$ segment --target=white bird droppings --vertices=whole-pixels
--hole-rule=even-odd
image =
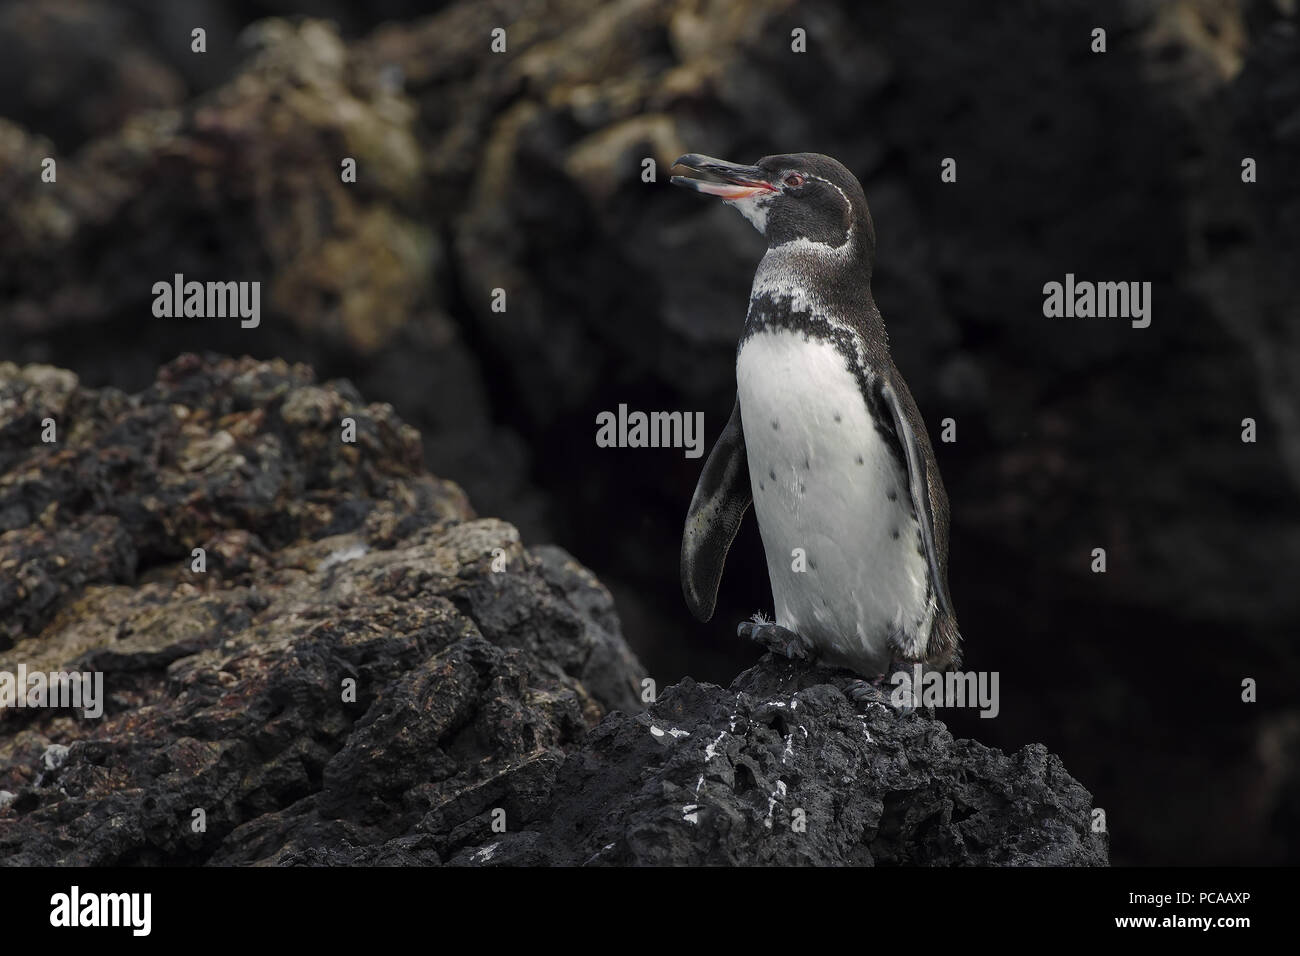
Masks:
[[[678,728],[670,728],[667,732],[652,723],[649,730],[653,736],[659,737],[663,737],[666,733],[674,738],[686,737],[690,736],[690,732],[682,730]]]
[[[52,771],[56,770],[63,765],[66,760],[69,750],[68,745],[56,744],[50,744],[43,753],[41,760],[43,768],[47,771]]]
[[[364,556],[368,550],[367,545],[358,543],[346,547],[333,552],[326,557],[320,564],[318,570],[324,570],[337,564],[341,564]]]

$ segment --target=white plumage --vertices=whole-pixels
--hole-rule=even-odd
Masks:
[[[737,357],[738,394],[756,516],[764,544],[775,605],[776,622],[812,641],[826,660],[866,673],[882,673],[890,663],[889,635],[901,631],[908,644],[924,641],[934,619],[934,599],[927,591],[928,564],[920,549],[920,531],[912,510],[906,471],[896,460],[872,422],[858,382],[842,353],[830,343],[787,330],[767,329],[746,338]],[[807,571],[794,571],[796,547],[805,551]]]

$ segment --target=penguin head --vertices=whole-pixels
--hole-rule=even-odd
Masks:
[[[686,154],[677,159],[674,165],[684,166],[710,178],[672,176],[672,183],[707,195],[716,196],[739,210],[767,239],[770,249],[801,239],[837,251],[849,251],[871,260],[875,244],[874,228],[861,185],[848,169],[831,157],[811,152],[766,156],[753,165],[746,166],[698,154]]]

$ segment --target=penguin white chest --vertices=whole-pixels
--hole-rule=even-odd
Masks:
[[[832,344],[794,331],[759,331],[744,341],[737,359],[738,394],[755,510],[765,550],[778,623],[811,640],[825,660],[868,674],[884,673],[895,653],[890,645],[909,647],[924,643],[934,618],[934,599],[918,523],[910,497],[908,477],[873,422],[863,393],[844,355]]]

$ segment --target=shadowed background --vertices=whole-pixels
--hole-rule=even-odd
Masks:
[[[627,637],[661,689],[684,675],[725,683],[757,653],[733,636],[736,620],[770,604],[760,539],[751,519],[736,542],[714,621],[702,626],[689,617],[676,583],[680,526],[702,462],[668,449],[597,449],[595,415],[619,407],[704,413],[710,445],[734,401],[734,349],[761,240],[737,214],[668,187],[668,163],[687,150],[748,162],[769,153],[810,150],[834,154],[862,179],[879,234],[875,289],[898,363],[927,421],[953,508],[950,582],[971,668],[1001,672],[1001,716],[944,713],[954,731],[1006,749],[1042,740],[1107,810],[1114,863],[1256,863],[1300,860],[1300,658],[1295,647],[1300,616],[1300,280],[1300,38],[1291,1],[1071,3],[526,2],[365,3],[40,0],[0,5],[0,360],[65,365],[89,385],[144,389],[160,364],[187,350],[309,361],[321,378],[344,377],[421,429],[429,468],[463,485],[479,513],[513,521],[529,543],[562,543],[614,590]],[[1082,279],[1152,282],[1153,325],[1138,331],[1122,320],[1043,318],[1041,286],[1070,272]],[[261,280],[263,321],[153,318],[151,286],[179,271],[192,280]],[[1240,703],[1242,678],[1260,681],[1260,703]],[[357,158],[358,183],[340,183],[339,161]],[[39,181],[44,157],[58,160],[57,187]],[[957,420],[957,443],[937,442],[944,417]],[[193,27],[207,29],[207,54],[189,51]],[[958,183],[940,182],[942,158],[957,159]],[[1094,547],[1107,549],[1107,574],[1089,572]],[[1259,182],[1242,184],[1241,160],[1256,158]],[[507,52],[489,52],[493,28],[507,28]],[[1096,26],[1107,29],[1108,53],[1089,51]],[[791,53],[793,28],[806,29],[808,53]],[[1258,442],[1240,441],[1244,417],[1258,421]],[[641,181],[642,158],[657,159],[657,182]],[[492,289],[506,289],[507,312],[490,311]]]

